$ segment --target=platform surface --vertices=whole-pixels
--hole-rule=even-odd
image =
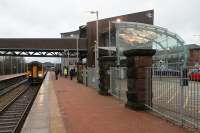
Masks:
[[[21,73],[17,74],[13,74],[5,75],[0,75],[0,81],[6,80],[12,78],[18,77],[26,74],[27,73]]]
[[[62,119],[57,102],[57,100],[52,84],[52,80],[54,80],[55,76],[51,73],[52,74],[48,73],[41,87],[35,100],[28,116],[22,129],[21,133],[66,133]]]
[[[54,79],[54,73],[48,73],[46,78],[42,86],[35,102],[27,119],[23,129],[22,133],[62,133],[66,132],[67,133],[185,133],[185,130],[177,126],[175,126],[166,121],[161,119],[146,112],[138,112],[125,108],[124,103],[121,102],[113,97],[109,96],[102,96],[97,93],[96,89],[90,88],[69,79],[59,77],[58,81]]]

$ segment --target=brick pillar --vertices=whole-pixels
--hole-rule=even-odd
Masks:
[[[152,56],[155,54],[156,50],[150,49],[133,49],[131,50],[125,51],[124,54],[127,58],[127,68],[128,66],[127,75],[128,78],[127,83],[128,90],[127,93],[127,100],[126,107],[136,110],[144,110],[146,109],[144,105],[145,103],[146,98],[145,81],[145,67],[151,67],[152,65]]]
[[[115,65],[116,57],[114,56],[102,56],[104,57],[100,57],[99,60],[99,68],[100,66],[99,73],[100,77],[99,79],[100,81],[99,86],[100,90],[99,88],[99,94],[104,95],[109,95],[108,91],[110,87],[110,75],[109,73],[110,67],[114,67]]]

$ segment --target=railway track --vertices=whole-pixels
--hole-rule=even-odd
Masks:
[[[14,89],[2,97],[0,99],[0,133],[19,133],[22,127],[28,113],[30,109],[36,95],[40,87],[40,85],[36,86],[29,86],[31,85],[27,82],[23,84]]]
[[[24,83],[14,88],[11,88],[13,89],[9,91],[8,90],[6,94],[0,96],[0,112],[2,112],[5,108],[6,110],[6,107],[10,105],[17,97],[23,93],[30,84],[27,82]]]
[[[27,80],[27,78],[25,77],[17,77],[19,78],[15,77],[17,78],[13,78],[5,80],[0,80],[0,96],[2,96],[6,94],[10,91],[12,90],[18,86],[26,82]]]

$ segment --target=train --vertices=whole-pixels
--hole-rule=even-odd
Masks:
[[[27,66],[27,73],[28,81],[32,83],[33,84],[37,84],[42,83],[43,80],[46,74],[45,68],[43,64],[37,61],[32,61],[34,62],[30,62]]]

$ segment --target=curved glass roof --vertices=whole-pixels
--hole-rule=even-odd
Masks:
[[[186,64],[187,60],[187,55],[188,55],[184,45],[185,43],[183,39],[179,36],[176,34],[171,32],[164,28],[153,25],[146,24],[133,22],[121,22],[119,23],[115,23],[116,29],[116,46],[118,50],[118,56],[122,59],[124,58],[123,53],[123,51],[130,49],[157,49],[156,53],[153,58],[154,62],[161,61],[163,61],[169,63],[178,63],[182,62],[182,63]]]

